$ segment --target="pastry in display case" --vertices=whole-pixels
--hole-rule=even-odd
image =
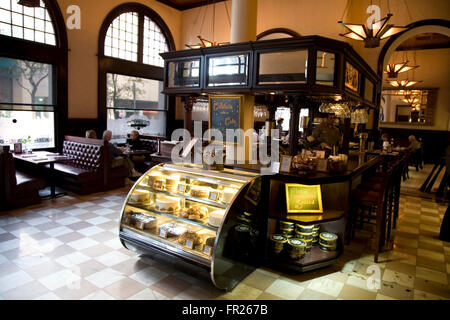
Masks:
[[[164,163],[153,167],[139,179],[131,189],[122,209],[119,234],[122,244],[127,248],[142,254],[154,252],[161,252],[210,270],[212,282],[219,288],[231,289],[251,271],[251,267],[233,268],[233,264],[239,264],[233,255],[224,253],[224,247],[236,240],[242,246],[249,245],[251,237],[258,237],[260,233],[253,225],[254,213],[243,212],[244,195],[252,181],[260,176],[255,173],[231,169],[219,171],[204,170],[202,166],[191,164],[174,164]],[[227,238],[229,229],[236,231],[233,237]],[[241,221],[237,216],[242,214]]]

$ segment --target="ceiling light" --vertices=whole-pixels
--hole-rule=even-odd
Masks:
[[[406,72],[419,67],[418,65],[416,66],[409,66],[407,65],[409,61],[405,61],[405,62],[393,64],[388,64],[385,71],[383,72],[388,74],[388,78],[397,78],[399,73],[401,73]]]
[[[229,44],[229,42],[220,42],[222,43],[210,41],[201,37],[202,36],[198,35],[197,38],[199,38],[201,42],[202,43],[195,44],[193,45],[185,44],[185,46],[191,49],[196,49],[204,47],[208,47],[224,45]]]
[[[394,15],[389,12],[386,17],[374,22],[369,26],[362,24],[357,24],[345,23],[339,20],[338,23],[345,27],[349,32],[340,35],[344,37],[361,41],[364,41],[366,48],[374,48],[379,46],[381,40],[385,39],[393,35],[403,31],[407,29],[407,27],[397,27],[392,24],[388,24],[389,19]]]
[[[407,80],[393,80],[391,81],[387,81],[393,86],[399,88],[406,88],[414,85],[423,81]]]

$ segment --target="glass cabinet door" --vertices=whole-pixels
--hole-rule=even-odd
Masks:
[[[248,54],[239,54],[237,55],[224,56],[216,57],[209,57],[208,62],[207,87],[225,86],[229,86],[248,85]]]
[[[192,60],[168,62],[168,88],[193,87],[199,87],[200,83],[200,59],[194,59]]]

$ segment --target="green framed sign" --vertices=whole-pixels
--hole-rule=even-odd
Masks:
[[[286,195],[287,209],[287,213],[323,213],[322,199],[321,192],[321,185],[307,185],[287,183],[285,185]]]

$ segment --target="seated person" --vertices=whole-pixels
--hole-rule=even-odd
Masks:
[[[410,144],[408,148],[414,152],[415,152],[421,148],[421,146],[420,142],[416,139],[414,135],[410,135],[408,138]]]
[[[117,167],[123,165],[128,168],[130,177],[138,177],[142,175],[134,169],[134,165],[132,161],[127,157],[123,153],[123,148],[119,148],[114,145],[110,143],[112,136],[112,132],[109,130],[105,130],[103,133],[103,140],[108,142],[107,146],[108,148],[109,158],[111,162],[111,168]]]
[[[93,130],[87,130],[85,134],[85,137],[88,138],[93,139],[97,139],[97,136],[95,131]]]
[[[141,140],[140,139],[139,133],[137,130],[133,130],[130,134],[130,138],[128,140],[127,138],[127,143],[129,146],[131,150],[143,150],[144,148]]]

